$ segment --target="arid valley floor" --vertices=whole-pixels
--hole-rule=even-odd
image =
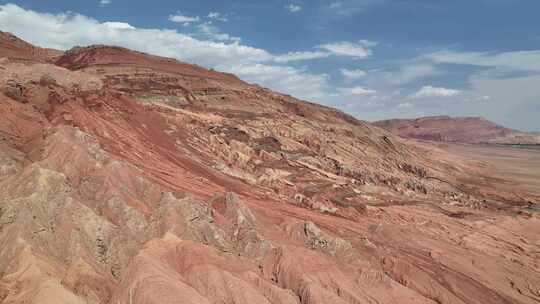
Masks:
[[[493,176],[499,177],[507,182],[500,183],[506,186],[533,192],[539,194],[540,190],[540,146],[524,147],[508,147],[493,145],[477,145],[440,143],[439,147],[451,153],[458,154],[465,158],[469,158],[471,162],[475,162],[480,166],[484,167],[491,172]]]

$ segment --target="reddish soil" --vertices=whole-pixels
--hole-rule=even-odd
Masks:
[[[12,37],[4,34],[0,46],[0,114],[0,303],[273,303],[538,303],[540,299],[540,232],[539,194],[533,168],[523,180],[520,170],[508,172],[514,166],[536,168],[535,152],[512,153],[514,160],[494,151],[483,161],[484,149],[469,157],[469,151],[404,139],[331,108],[306,102],[243,82],[231,75],[205,70],[196,66],[115,47],[95,46],[70,50],[52,64],[43,59],[22,61],[10,52]]]
[[[0,50],[0,58],[7,57],[13,60],[29,61],[34,62],[53,62],[63,54],[63,52],[57,50],[37,47],[30,44],[9,33],[0,31],[0,42],[2,46]]]
[[[540,133],[531,133],[523,132],[507,128],[499,125],[480,117],[462,117],[434,116],[414,119],[393,119],[374,122],[375,125],[385,129],[401,137],[435,141],[467,143],[519,144],[540,144]]]

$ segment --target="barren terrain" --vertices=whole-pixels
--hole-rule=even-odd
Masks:
[[[514,147],[490,145],[449,144],[438,144],[439,147],[449,152],[461,155],[492,172],[493,176],[497,176],[507,181],[511,187],[515,187],[529,191],[540,195],[540,147],[529,146],[523,147]]]
[[[482,158],[483,148],[436,146],[430,143],[407,140],[341,112],[246,83],[232,75],[208,70],[190,64],[110,46],[77,47],[54,58],[39,51],[26,52],[24,58],[12,55],[13,36],[3,34],[0,38],[0,286],[0,303],[213,303],[218,304],[285,303],[538,303],[540,299],[540,216],[537,211],[539,199],[532,169],[538,159],[534,151],[512,152],[519,160],[505,159],[499,151]],[[528,175],[519,177],[519,168],[529,167]],[[528,187],[516,186],[526,179]]]
[[[536,132],[524,132],[504,127],[481,117],[460,117],[438,116],[431,117],[423,117],[415,119],[393,119],[374,122],[374,124],[404,138],[413,138],[418,139],[445,142],[472,143],[514,145],[540,145],[540,133]]]

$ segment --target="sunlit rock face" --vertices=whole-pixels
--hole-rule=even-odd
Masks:
[[[193,65],[115,47],[94,46],[62,52],[32,46],[5,32],[0,35],[0,266],[0,303],[391,303],[538,303],[540,299],[540,232],[540,218],[535,208],[539,195],[513,187],[499,187],[503,180],[494,178],[485,167],[429,145],[406,142],[384,130],[333,109],[302,101],[244,82],[234,76],[203,69]]]

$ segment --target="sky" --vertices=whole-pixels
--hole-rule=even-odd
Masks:
[[[77,45],[102,44],[118,45],[145,52],[174,58],[221,71],[233,73],[245,80],[303,99],[338,108],[364,120],[376,120],[392,118],[410,118],[429,115],[482,116],[505,126],[528,131],[540,131],[540,0],[266,0],[198,1],[55,0],[0,1],[0,30],[10,32],[33,44],[65,50]]]

